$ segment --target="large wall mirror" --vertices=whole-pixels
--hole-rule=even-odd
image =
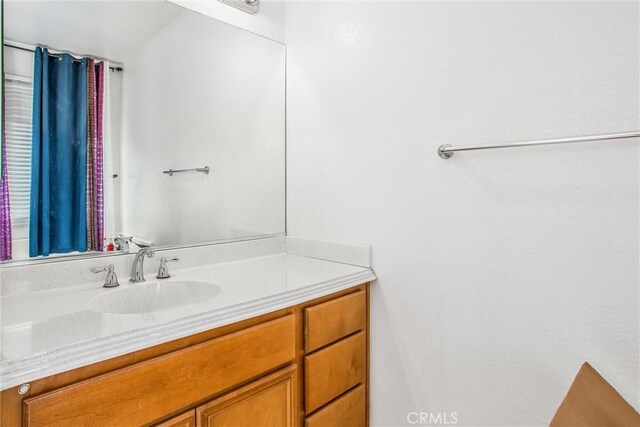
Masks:
[[[3,262],[48,259],[63,256],[131,252],[141,247],[183,246],[283,234],[285,229],[285,45],[163,1],[52,1],[4,0],[4,81],[5,141],[3,156],[9,203],[2,204]]]

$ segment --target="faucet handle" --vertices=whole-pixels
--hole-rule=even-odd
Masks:
[[[167,262],[175,262],[179,261],[179,257],[176,257],[169,259],[165,257],[161,257],[160,262],[160,264],[156,278],[160,279],[169,278],[170,276],[167,264]]]
[[[106,271],[107,273],[103,287],[110,288],[119,286],[118,278],[115,272],[115,268],[113,264],[111,264],[105,267],[94,267],[90,270],[94,273],[98,273]]]

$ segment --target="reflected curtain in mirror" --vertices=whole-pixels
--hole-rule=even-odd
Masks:
[[[87,99],[87,58],[75,62],[69,53],[54,57],[45,49],[38,47],[35,52],[34,63],[33,119],[30,221],[29,250],[30,257],[75,251],[86,252],[86,195]]]
[[[102,251],[103,247],[103,163],[103,100],[104,78],[104,63],[97,63],[92,59],[88,59],[87,86],[87,130],[88,134],[87,147],[87,171],[86,175],[87,201],[86,205],[87,229],[87,251]]]
[[[5,137],[5,127],[3,122],[0,149],[1,158],[0,175],[0,261],[12,260],[12,242],[11,223],[9,195],[6,148]],[[2,109],[2,120],[4,121],[6,116],[4,109],[5,102],[4,79],[2,94],[3,98]]]

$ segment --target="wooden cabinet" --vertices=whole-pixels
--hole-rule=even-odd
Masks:
[[[296,414],[295,404],[296,366],[294,365],[253,382],[246,386],[222,396],[196,408],[198,426],[205,427],[254,427],[258,426],[271,427],[294,427]]]
[[[319,299],[101,362],[31,382],[29,391],[21,396],[15,386],[0,393],[0,427],[81,426],[122,426],[203,427],[207,426],[262,427],[330,427],[367,426],[368,420],[368,283]]]
[[[305,427],[359,427],[368,425],[368,377],[369,373],[368,342],[368,288],[315,305],[305,308],[305,347],[306,353],[304,359]]]

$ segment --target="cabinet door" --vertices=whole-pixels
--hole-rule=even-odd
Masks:
[[[195,410],[192,409],[170,418],[153,427],[195,427],[196,425]]]
[[[239,389],[229,393],[196,408],[197,418],[197,426],[202,427],[291,427],[295,425],[295,404],[296,364],[255,381]]]

